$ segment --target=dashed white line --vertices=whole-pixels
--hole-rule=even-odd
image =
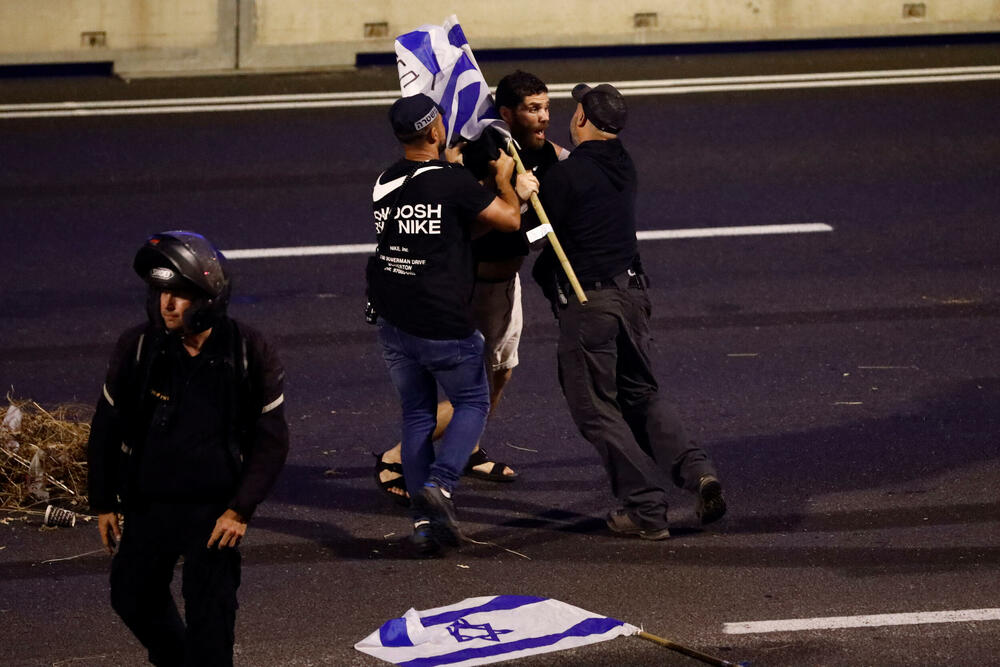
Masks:
[[[789,632],[870,627],[965,622],[990,621],[1000,620],[1000,609],[996,608],[962,610],[847,616],[807,618],[780,620],[727,623],[723,624],[723,633],[728,634],[750,634],[780,632]]]
[[[731,227],[639,231],[636,236],[640,240],[653,240],[765,235],[825,232],[833,232],[833,227],[824,223],[793,224]],[[253,259],[299,257],[323,255],[368,254],[374,252],[375,244],[348,244],[224,250],[223,254],[229,259]]]

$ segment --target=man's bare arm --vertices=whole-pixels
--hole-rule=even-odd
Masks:
[[[514,167],[514,159],[501,150],[498,159],[489,163],[494,175],[498,196],[476,217],[479,221],[495,229],[508,232],[520,229],[520,203],[516,193],[510,182]]]

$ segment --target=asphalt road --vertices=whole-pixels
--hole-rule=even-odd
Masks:
[[[547,306],[529,280],[525,282],[526,325],[519,367],[483,444],[521,473],[513,486],[470,481],[458,493],[459,516],[479,545],[437,561],[410,561],[399,542],[408,532],[407,520],[372,484],[372,456],[398,437],[397,407],[371,331],[361,319],[364,255],[235,260],[236,296],[230,312],[268,332],[285,361],[293,454],[272,498],[260,509],[243,548],[245,566],[237,633],[238,665],[378,665],[351,646],[391,617],[480,595],[521,594],[556,598],[733,661],[757,665],[1000,664],[998,621],[729,634],[724,624],[751,621],[1000,608],[1000,470],[998,452],[1000,211],[1000,81],[630,96],[631,120],[623,137],[640,169],[639,219],[643,230],[825,222],[833,231],[809,234],[643,241],[640,249],[650,274],[660,383],[719,466],[732,512],[716,527],[700,529],[689,497],[673,493],[671,540],[650,543],[611,536],[600,518],[614,504],[596,456],[571,425],[555,376],[555,328]],[[228,249],[372,242],[368,192],[376,175],[397,156],[382,107],[0,120],[0,384],[46,405],[96,401],[106,358],[119,331],[142,318],[143,289],[128,265],[147,233],[193,227]],[[142,663],[143,653],[107,604],[107,558],[87,553],[99,547],[94,528],[46,530],[12,515],[0,529],[0,664],[121,665]],[[996,45],[674,55],[519,63],[554,82],[1000,65]],[[0,80],[2,102],[391,89],[392,69],[374,68],[360,72],[164,81]],[[527,665],[687,665],[694,661],[632,637],[523,661]],[[568,146],[569,101],[555,100],[551,138]],[[487,78],[494,82],[513,63],[486,63]]]

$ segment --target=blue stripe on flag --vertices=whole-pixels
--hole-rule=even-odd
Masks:
[[[441,72],[440,67],[433,49],[432,41],[429,32],[418,30],[398,36],[397,41],[417,57],[427,70],[435,75]]]
[[[459,105],[457,109],[443,102],[453,100],[460,75],[468,71],[478,71],[466,54],[462,53],[455,64],[441,99],[445,108],[444,117],[446,128],[450,129],[449,138],[453,132],[460,132],[462,128],[469,119],[474,111],[464,110]]]
[[[445,655],[422,658],[418,658],[397,664],[403,667],[432,667],[456,663],[475,658],[481,658],[499,655],[527,649],[549,646],[567,637],[583,637],[602,634],[622,625],[624,622],[611,618],[600,617],[587,619],[562,632],[539,637],[525,639],[514,642],[497,644],[478,648],[463,649]]]
[[[459,23],[455,23],[448,32],[448,39],[449,43],[457,47],[461,47],[469,43]]]
[[[459,91],[457,97],[457,108],[458,106],[457,119],[455,125],[455,131],[460,132],[467,122],[471,119],[475,117],[480,98],[480,84],[477,82],[468,85]]]
[[[489,105],[484,111],[477,119],[481,122],[488,119],[491,120],[500,120],[499,116],[494,108]]]
[[[390,647],[401,647],[414,646],[407,633],[406,622],[405,618],[396,618],[385,622],[379,630],[380,641],[383,646]]]
[[[433,616],[421,617],[421,622],[424,627],[435,625],[451,623],[467,615],[491,611],[501,611],[515,609],[519,607],[544,601],[546,598],[530,596],[506,595],[501,595],[482,605],[444,612]]]
[[[453,119],[456,112],[451,103],[453,99],[458,82],[458,78],[461,73],[472,68],[471,64],[463,52],[461,57],[456,61],[446,85],[445,89],[441,97],[442,105],[444,108],[444,122],[450,139],[452,128],[456,130],[461,127],[462,124]]]

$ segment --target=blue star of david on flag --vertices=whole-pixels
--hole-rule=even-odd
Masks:
[[[448,627],[448,630],[458,643],[478,639],[484,639],[496,642],[501,642],[499,635],[514,632],[508,629],[495,630],[490,623],[472,624],[464,618],[460,618]],[[482,634],[462,634],[462,630],[479,630]]]

